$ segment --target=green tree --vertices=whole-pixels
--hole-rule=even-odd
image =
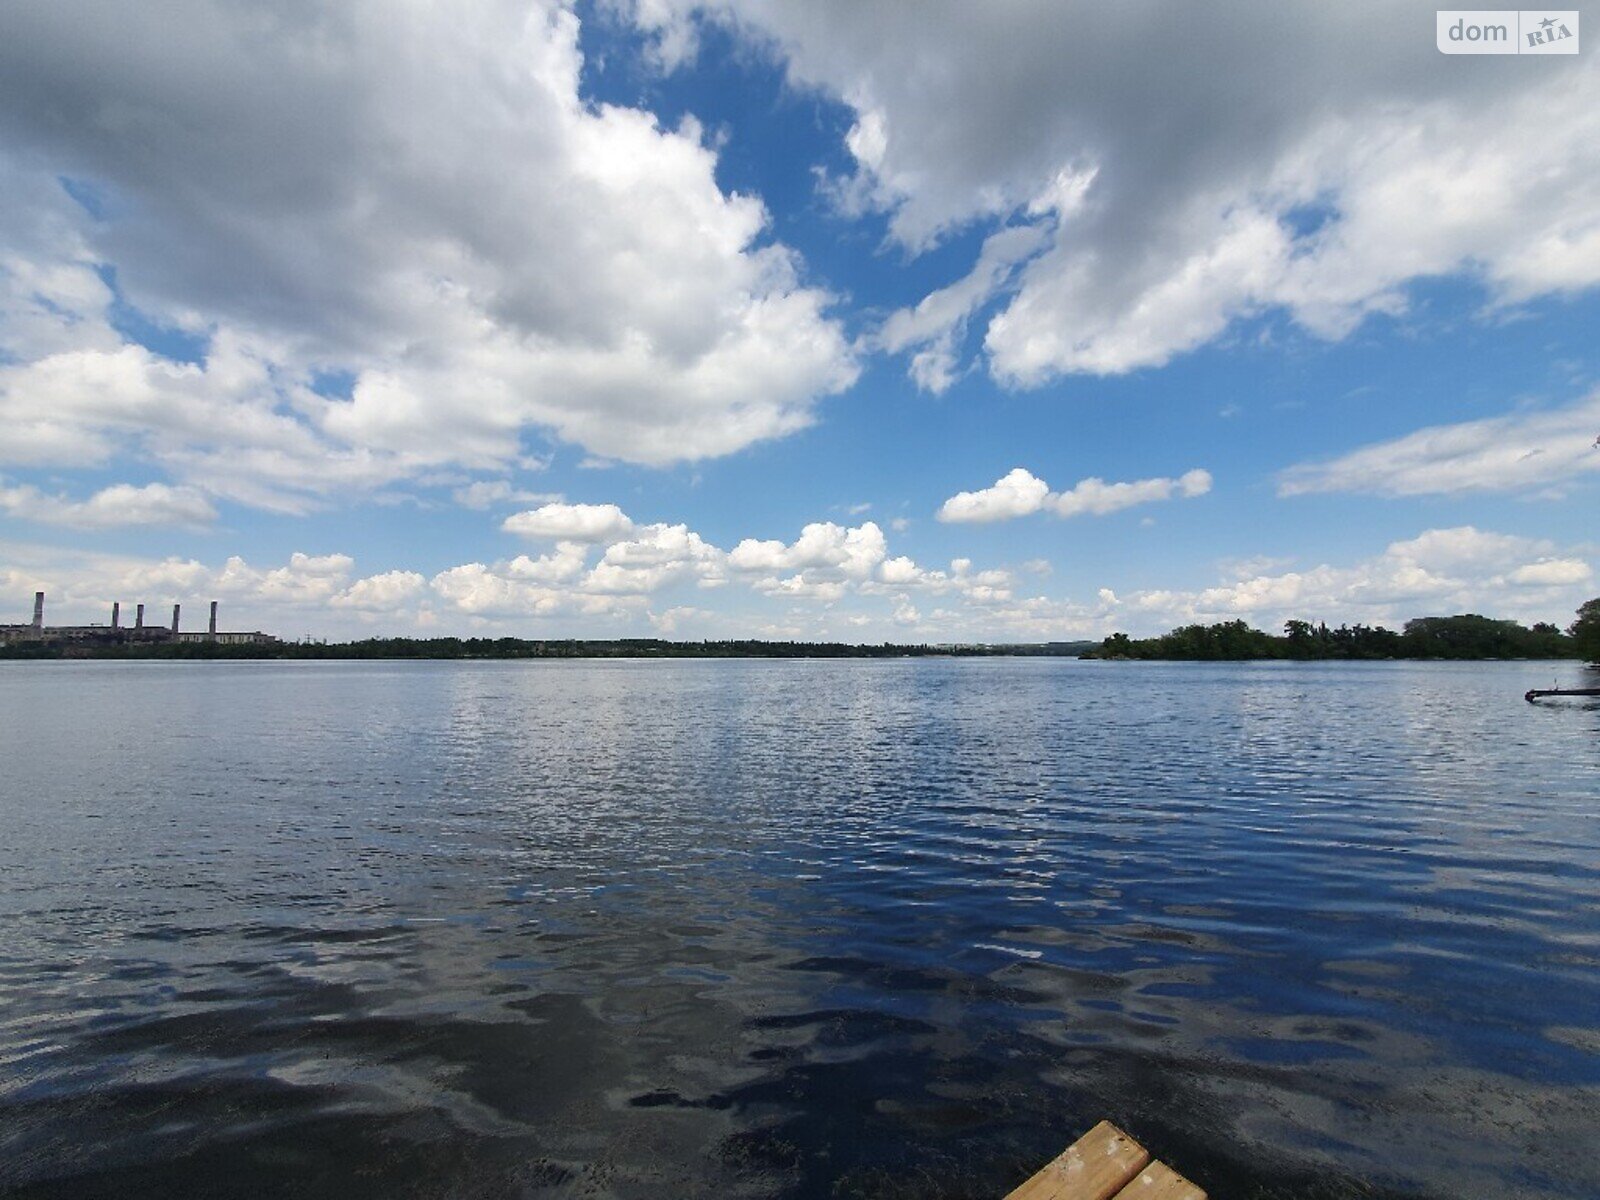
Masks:
[[[1314,629],[1309,622],[1291,619],[1285,623],[1284,630],[1288,645],[1289,656],[1293,658],[1309,658],[1315,655]]]
[[[1134,656],[1134,644],[1126,633],[1116,632],[1105,639],[1096,656],[1104,658],[1125,658]]]
[[[1577,619],[1569,628],[1568,633],[1572,637],[1578,656],[1589,663],[1600,663],[1600,596],[1586,602],[1577,609]]]

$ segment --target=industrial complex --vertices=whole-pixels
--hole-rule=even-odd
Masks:
[[[109,625],[94,624],[79,626],[45,626],[44,621],[45,592],[41,591],[35,594],[33,618],[29,624],[0,625],[0,645],[23,643],[66,644],[87,647],[180,642],[205,642],[235,645],[260,645],[277,643],[279,639],[263,632],[218,631],[218,602],[211,601],[207,631],[181,631],[180,626],[180,604],[173,604],[170,626],[145,624],[145,604],[137,603],[133,624],[122,624],[120,602],[112,604]]]

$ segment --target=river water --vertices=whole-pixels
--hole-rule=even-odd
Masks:
[[[1600,703],[1524,704],[1525,688],[1594,679],[1576,664],[1148,664],[1002,660],[337,663],[0,663],[0,1194],[19,1197],[998,1197],[1104,1116],[1222,1197],[1562,1197],[1600,1196]]]

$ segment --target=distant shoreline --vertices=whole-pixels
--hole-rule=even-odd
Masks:
[[[9,640],[0,639],[0,660],[94,659],[187,660],[547,660],[645,658],[674,659],[837,659],[959,657],[1036,657],[1160,661],[1584,661],[1586,645],[1579,638],[1543,622],[1530,627],[1473,614],[1408,620],[1401,632],[1363,625],[1334,627],[1297,620],[1287,621],[1281,636],[1264,633],[1239,620],[1183,626],[1159,637],[1137,640],[1118,632],[1099,642],[1085,640],[1024,643],[857,643],[734,639],[679,641],[655,638],[581,639],[473,638],[373,638],[347,642],[283,642],[269,635],[197,634],[167,637],[114,636],[95,627],[5,627]]]
[[[420,639],[392,638],[340,643],[294,642],[237,645],[201,641],[92,646],[36,641],[0,646],[0,660],[157,660],[180,661],[250,660],[551,660],[640,658],[683,659],[759,658],[764,659],[839,659],[957,657],[1039,657],[1080,658],[1097,646],[1094,642],[1003,644],[866,644],[740,640],[677,642],[660,639]]]
[[[0,662],[139,661],[192,662],[243,661],[442,661],[753,660],[865,660],[980,658],[1046,658],[1112,662],[1583,662],[1579,654],[1426,654],[1371,656],[1212,655],[1206,656],[1105,654],[1097,643],[1057,644],[1060,649],[1038,644],[973,646],[869,645],[815,643],[600,643],[529,643],[527,648],[477,647],[468,638],[455,647],[418,642],[402,645],[366,643],[281,643],[265,646],[213,644],[163,645],[107,648],[38,644],[0,646]]]

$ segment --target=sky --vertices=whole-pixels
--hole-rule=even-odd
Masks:
[[[746,637],[912,642],[1045,641],[1156,633],[1189,621],[1369,623],[1462,612],[1566,625],[1600,579],[1600,78],[1592,46],[1568,55],[1444,56],[1435,46],[1435,8],[1411,4],[793,0],[245,1],[0,0],[0,622],[25,622],[42,588],[50,624],[108,621],[111,604],[184,605],[189,629],[217,599],[224,627],[303,636]],[[1600,8],[1578,16],[1600,38]]]

